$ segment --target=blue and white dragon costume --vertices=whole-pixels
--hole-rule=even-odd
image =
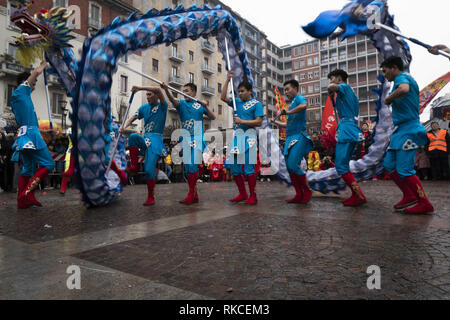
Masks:
[[[398,56],[402,58],[407,70],[412,60],[408,44],[402,39],[393,34],[382,29],[370,28],[371,22],[378,22],[398,30],[394,23],[394,17],[388,13],[387,0],[351,0],[340,10],[322,12],[316,20],[303,27],[304,31],[311,36],[318,39],[334,36],[344,39],[357,34],[368,36],[383,58]],[[380,75],[379,80],[382,86],[374,91],[380,96],[377,102],[377,117],[374,132],[373,143],[369,149],[368,154],[358,161],[351,161],[350,169],[358,182],[367,180],[383,171],[383,163],[394,129],[391,107],[384,104],[385,99],[389,94],[391,88],[390,83]],[[307,173],[307,178],[312,189],[325,194],[331,192],[338,193],[346,188],[346,184],[340,177],[334,168],[324,171]]]
[[[116,187],[111,187],[105,174],[107,167],[105,151],[105,119],[110,116],[112,76],[117,70],[118,61],[126,54],[142,51],[163,44],[168,45],[176,41],[189,38],[193,40],[215,36],[218,40],[220,50],[225,57],[225,39],[228,39],[231,68],[234,72],[234,82],[238,84],[245,79],[253,84],[250,68],[237,22],[230,13],[218,6],[213,8],[206,6],[185,8],[181,5],[174,9],[166,9],[159,11],[153,8],[141,16],[135,12],[124,20],[117,18],[110,24],[93,36],[84,41],[81,59],[77,61],[69,44],[72,37],[66,25],[67,17],[71,15],[63,8],[52,8],[48,14],[32,17],[27,11],[27,7],[19,8],[10,19],[24,32],[16,41],[22,49],[35,50],[37,46],[44,51],[46,59],[52,66],[52,71],[58,75],[72,101],[72,128],[73,154],[77,178],[77,185],[86,206],[93,207],[105,206],[118,199],[119,194]]]

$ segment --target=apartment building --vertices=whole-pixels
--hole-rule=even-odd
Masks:
[[[329,82],[327,76],[330,71],[339,68],[347,71],[349,75],[348,84],[352,87],[360,102],[360,121],[374,119],[376,116],[376,106],[375,102],[379,97],[372,91],[379,86],[378,79],[379,67],[382,61],[378,52],[367,37],[360,35],[350,37],[343,41],[336,39],[329,38],[320,40],[320,59],[321,89],[322,103],[324,106],[327,96],[327,87]]]
[[[300,92],[306,99],[308,104],[307,115],[307,126],[309,133],[320,131],[322,117],[320,89],[320,61],[319,40],[312,40],[292,47],[291,50],[292,72],[292,77],[300,83]]]
[[[50,8],[54,6],[60,6],[75,10],[75,15],[67,22],[76,37],[71,43],[76,57],[80,57],[82,45],[85,38],[94,34],[104,26],[108,25],[115,17],[120,16],[125,17],[135,11],[131,0],[120,1],[116,0],[99,0],[87,2],[83,0],[35,0],[29,12],[36,12],[43,8]],[[13,35],[18,37],[20,30],[10,22],[10,16],[22,1],[8,0],[0,0],[0,23],[5,31],[0,34],[0,50],[2,54],[0,60],[0,116],[12,124],[15,123],[11,108],[10,98],[16,86],[17,75],[27,70],[16,61],[15,56],[17,49],[14,45]],[[130,93],[131,85],[142,85],[142,78],[120,67],[113,78],[113,86],[111,90],[112,104],[112,114],[121,121],[127,107]],[[49,91],[52,119],[55,124],[66,127],[70,126],[70,120],[67,115],[71,108],[69,101],[56,76],[49,76]],[[45,92],[44,81],[40,78],[32,95],[38,119],[45,120],[49,119]],[[142,57],[138,54],[133,54],[122,58],[122,62],[138,70],[142,70]],[[132,108],[131,113],[135,112],[140,105],[136,104]],[[135,125],[134,131],[140,131],[139,125]],[[138,100],[142,100],[142,94],[138,94]]]

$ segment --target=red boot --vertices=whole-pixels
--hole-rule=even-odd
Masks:
[[[61,175],[64,177],[74,177],[75,174],[74,169],[74,158],[71,151],[70,157],[70,161],[68,170]]]
[[[67,185],[67,184],[69,180],[69,178],[65,176],[64,175],[62,179],[60,193],[64,195],[66,193]]]
[[[256,192],[257,174],[254,174],[247,177],[250,192],[250,196],[249,198],[246,202],[247,205],[256,205],[258,202]]]
[[[293,198],[286,200],[284,200],[288,203],[301,203],[303,195],[302,188],[300,182],[301,181],[297,178],[300,177],[296,174],[290,174],[291,181],[293,186],[294,186],[296,192],[296,196]]]
[[[25,200],[21,200],[20,197],[20,196],[23,192],[28,184],[31,177],[25,176],[20,176],[20,178],[18,182],[18,190],[17,201],[18,209],[26,209],[33,206],[33,204]]]
[[[352,196],[346,200],[343,201],[344,206],[356,207],[357,206],[361,205],[367,202],[366,198],[356,181],[352,173],[350,171],[348,172],[342,176],[343,179],[352,191]]]
[[[139,148],[137,147],[129,147],[128,149],[130,152],[131,167],[127,168],[127,171],[131,173],[137,174],[139,171]]]
[[[128,179],[125,173],[122,169],[118,168],[118,167],[115,161],[112,161],[111,167],[111,171],[112,170],[117,174],[120,179],[121,183],[123,186],[127,186],[128,184]]]
[[[390,174],[391,179],[393,180],[403,193],[403,199],[393,207],[397,210],[399,210],[404,209],[418,203],[418,201],[415,195],[411,190],[406,184],[405,182],[395,170],[394,172]]]
[[[196,186],[198,178],[198,172],[194,173],[190,173],[188,177],[189,192],[186,198],[185,199],[180,201],[180,203],[188,205],[190,205],[198,202],[198,194],[197,193]],[[197,194],[197,199],[195,197]],[[197,200],[197,201],[197,202],[194,201]]]
[[[25,190],[21,193],[20,198],[22,200],[26,200],[37,206],[42,207],[42,204],[38,201],[37,201],[35,197],[34,192],[42,181],[48,176],[49,172],[48,168],[43,167],[38,170],[35,175],[29,182]]]
[[[147,180],[148,195],[148,199],[147,200],[144,204],[144,206],[151,206],[155,204],[154,194],[154,190],[156,182],[156,179],[150,179],[152,180]]]
[[[302,190],[303,195],[301,201],[301,203],[306,204],[311,200],[312,196],[312,192],[310,188],[309,187],[306,177],[306,174],[298,176],[298,177]]]
[[[406,184],[414,194],[418,200],[418,204],[415,207],[404,210],[404,213],[413,214],[423,214],[430,213],[434,212],[434,208],[427,197],[424,190],[422,185],[419,179],[416,175],[404,178],[405,185]]]
[[[246,191],[245,183],[243,175],[238,175],[240,176],[235,176],[235,182],[238,187],[239,193],[241,194],[235,198],[230,200],[230,202],[234,203],[238,203],[244,201],[245,201],[248,199],[248,195]]]

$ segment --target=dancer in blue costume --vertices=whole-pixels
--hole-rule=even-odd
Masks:
[[[404,209],[404,213],[418,214],[422,214],[434,212],[434,208],[428,199],[414,168],[417,149],[427,143],[427,138],[426,131],[420,122],[419,111],[419,88],[415,80],[408,74],[404,70],[404,65],[401,57],[392,57],[385,60],[381,66],[386,79],[394,82],[393,92],[385,99],[385,105],[392,105],[392,116],[394,124],[397,127],[392,137],[384,163],[384,166],[394,181],[404,194],[402,201],[395,205],[395,209]],[[415,204],[417,204],[414,208],[405,209]]]
[[[201,104],[191,99],[178,99],[180,100],[175,99],[171,93],[167,84],[163,83],[161,86],[164,90],[169,100],[176,109],[180,117],[183,129],[189,131],[190,139],[183,139],[183,144],[188,144],[188,146],[184,145],[183,149],[191,148],[191,156],[190,163],[185,165],[185,171],[188,175],[189,192],[186,198],[180,201],[180,203],[188,205],[199,202],[199,198],[196,186],[199,175],[199,165],[202,163],[203,153],[206,148],[206,143],[204,137],[203,115],[207,115],[210,120],[215,120],[216,118],[212,111],[209,108],[207,102],[203,101]],[[188,83],[183,88],[183,93],[191,97],[195,98],[197,94],[197,86],[192,83]]]
[[[35,88],[38,76],[42,73],[48,64],[44,61],[31,74],[27,73],[20,74],[18,79],[19,85],[12,95],[11,100],[12,110],[15,116],[16,121],[20,128],[17,141],[15,145],[15,150],[19,152],[23,162],[23,167],[18,185],[18,209],[25,209],[34,206],[43,206],[40,202],[36,200],[34,193],[38,186],[54,168],[54,162],[46,144],[40,134],[38,121],[31,97],[31,93]],[[34,173],[36,164],[39,164],[40,168]]]
[[[145,127],[145,132],[144,137],[137,134],[132,134],[129,138],[128,144],[130,153],[131,165],[128,171],[136,174],[139,170],[138,156],[140,151],[145,157],[145,171],[147,180],[148,196],[147,200],[143,206],[150,206],[155,204],[154,191],[156,180],[156,167],[159,156],[167,157],[167,152],[163,143],[163,135],[168,109],[168,105],[160,88],[152,87],[140,87],[136,86],[132,88],[132,92],[136,93],[140,91],[147,91],[147,97],[148,103],[141,106],[134,116],[128,119],[124,125],[118,132],[124,133],[125,129],[136,120],[144,119]]]
[[[296,191],[296,197],[286,200],[289,203],[307,203],[311,200],[312,192],[309,188],[305,173],[301,168],[302,159],[313,149],[312,140],[308,135],[306,129],[306,119],[307,101],[304,96],[299,94],[299,82],[295,80],[291,80],[284,83],[284,91],[291,104],[288,111],[282,109],[282,114],[288,116],[287,123],[283,123],[279,121],[273,121],[279,126],[286,127],[287,138],[285,144],[284,153],[288,170],[290,174],[291,181]]]
[[[350,162],[355,146],[365,140],[362,132],[357,123],[359,115],[359,101],[352,89],[347,83],[348,75],[344,70],[334,70],[328,76],[331,82],[328,88],[328,91],[334,101],[334,94],[337,93],[335,105],[337,114],[339,121],[337,132],[337,142],[335,159],[336,169],[338,173],[346,183],[352,192],[352,196],[342,202],[346,206],[358,206],[367,202],[366,198],[350,170]]]
[[[235,98],[236,108],[237,108],[234,123],[238,126],[233,143],[228,150],[230,154],[234,155],[232,158],[231,171],[239,190],[240,195],[230,201],[234,203],[245,201],[249,205],[256,205],[258,201],[256,193],[256,185],[257,175],[255,172],[257,140],[256,129],[262,125],[264,114],[263,106],[260,102],[253,98],[253,88],[251,84],[244,81],[238,85],[238,92],[239,98]],[[233,75],[233,70],[228,71],[227,79],[222,90],[221,100],[233,107],[233,100],[227,96],[228,88],[231,79]],[[250,197],[248,197],[245,186],[245,182],[243,174],[247,177],[250,193]],[[244,165],[238,163],[238,154],[240,157],[244,156]]]

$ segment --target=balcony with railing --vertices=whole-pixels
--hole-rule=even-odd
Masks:
[[[331,56],[333,57],[330,57],[329,61],[331,62],[329,63],[334,62],[338,61],[338,57],[336,56]]]
[[[215,45],[207,41],[203,41],[201,47],[203,51],[211,54],[215,52]]]
[[[211,75],[215,73],[215,70],[212,70],[214,69],[206,65],[204,65],[201,67],[201,71],[207,74]]]
[[[1,61],[0,59],[0,72],[11,75],[16,76],[26,71],[30,71],[31,69],[23,67],[23,66],[14,60],[9,61],[5,59],[6,60]]]
[[[185,61],[183,55],[180,54],[176,52],[171,52],[170,57],[169,55],[169,59],[176,62],[181,63]]]
[[[171,75],[170,77],[169,75],[169,84],[177,86],[183,86],[185,83],[185,78],[183,77],[175,76]]]
[[[202,88],[201,92],[203,95],[210,96],[214,96],[215,94],[215,90],[216,89],[212,88],[206,86],[202,86]]]

